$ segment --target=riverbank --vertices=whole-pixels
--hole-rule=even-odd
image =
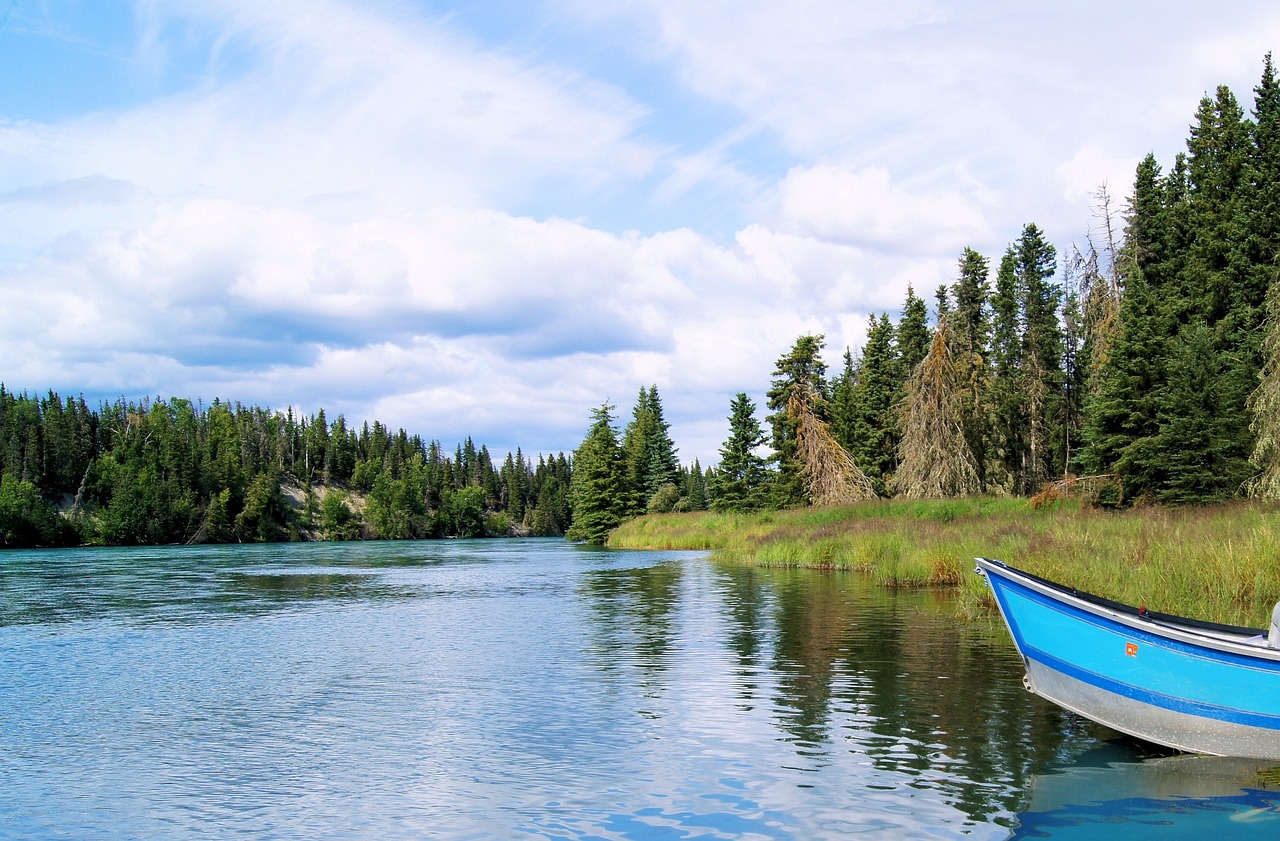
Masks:
[[[956,589],[962,610],[971,615],[988,614],[994,607],[984,581],[972,572],[974,556],[994,557],[1033,573],[1098,595],[1164,612],[1239,625],[1264,627],[1280,594],[1280,507],[1245,503],[1201,508],[1149,508],[1117,512],[1085,508],[1069,502],[1037,510],[1021,499],[979,498],[941,501],[876,501],[841,507],[734,514],[706,512],[647,516],[624,524],[610,535],[609,546],[627,548],[712,550],[718,559],[747,564],[856,570],[868,574],[879,584],[896,587],[938,586]]]

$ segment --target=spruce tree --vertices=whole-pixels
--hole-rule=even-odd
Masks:
[[[652,440],[653,417],[649,404],[648,390],[641,386],[634,406],[631,420],[623,431],[621,445],[626,467],[627,502],[626,509],[629,516],[637,516],[644,512],[649,497],[648,480]]]
[[[1054,445],[1062,438],[1062,393],[1064,382],[1062,359],[1064,344],[1060,315],[1062,288],[1051,280],[1056,272],[1056,251],[1035,224],[1027,224],[1016,247],[1020,291],[1023,299],[1023,360],[1025,375],[1027,418],[1026,468],[1022,492],[1034,492],[1061,469],[1060,449]]]
[[[1084,396],[1086,392],[1088,364],[1084,356],[1084,325],[1079,293],[1068,281],[1062,311],[1063,333],[1063,351],[1061,359],[1063,383],[1058,414],[1049,418],[1058,435],[1055,445],[1058,450],[1055,463],[1064,473],[1068,473],[1078,447],[1082,421]]]
[[[679,477],[679,463],[677,457],[677,450],[669,433],[670,425],[665,419],[663,405],[656,385],[650,385],[647,402],[652,419],[649,435],[649,460],[646,478],[646,490],[651,497],[663,485],[676,483]]]
[[[1120,328],[1116,335],[1097,389],[1087,402],[1083,449],[1079,456],[1085,473],[1118,475],[1122,483],[1124,496],[1130,499],[1154,499],[1165,478],[1158,442],[1162,391],[1166,383],[1167,333],[1165,311],[1159,304],[1142,271],[1134,270],[1126,279],[1120,314]]]
[[[1241,458],[1239,432],[1235,423],[1226,421],[1221,410],[1236,399],[1228,359],[1216,352],[1216,341],[1212,329],[1202,323],[1194,323],[1180,332],[1171,349],[1167,383],[1160,400],[1158,452],[1164,476],[1154,495],[1158,501],[1169,504],[1208,503],[1223,501],[1237,495],[1250,472],[1247,463]]]
[[[696,457],[687,470],[682,469],[683,505],[681,510],[694,511],[700,511],[707,510],[709,503],[709,492],[707,476]]]
[[[627,479],[631,495],[631,511],[636,514],[642,513],[658,490],[665,485],[677,483],[679,466],[674,444],[669,434],[669,425],[665,420],[661,399],[655,384],[646,389],[641,387],[633,412],[633,416],[623,435],[622,445],[627,465]]]
[[[603,545],[610,531],[622,522],[630,510],[630,496],[626,483],[626,465],[613,424],[612,406],[607,403],[592,411],[593,422],[583,442],[574,453],[571,490],[572,506],[572,524],[565,535],[571,540]]]
[[[855,425],[856,421],[856,404],[857,366],[852,353],[847,347],[843,356],[843,364],[840,372],[832,379],[829,390],[831,395],[829,410],[831,425],[833,434],[845,449],[852,452],[856,445]]]
[[[1074,291],[1077,296],[1080,313],[1079,347],[1079,366],[1083,392],[1094,389],[1093,383],[1098,371],[1105,363],[1113,338],[1119,327],[1119,312],[1121,293],[1121,264],[1124,257],[1117,235],[1111,197],[1105,182],[1095,194],[1098,202],[1094,213],[1102,222],[1102,253],[1093,246],[1092,239],[1087,254],[1076,249],[1068,263],[1067,275],[1077,279]]]
[[[1250,408],[1255,445],[1251,457],[1251,463],[1258,472],[1248,483],[1247,490],[1250,495],[1261,499],[1280,500],[1280,284],[1273,284],[1268,301],[1269,314],[1263,346],[1264,364],[1260,382],[1250,398]]]
[[[988,394],[990,386],[988,355],[990,337],[989,294],[989,267],[986,258],[971,248],[966,248],[960,258],[958,276],[952,287],[955,308],[948,320],[953,338],[950,343],[963,395],[963,422],[964,438],[973,459],[981,490],[986,491],[986,469],[988,426]]]
[[[768,502],[766,496],[768,476],[765,459],[756,452],[767,440],[755,414],[756,406],[746,393],[740,392],[730,402],[729,435],[719,451],[721,459],[708,489],[711,509],[717,511],[750,511],[766,507]]]
[[[1243,252],[1252,273],[1245,287],[1251,297],[1261,294],[1263,305],[1260,321],[1269,317],[1266,293],[1275,283],[1280,255],[1280,87],[1270,53],[1265,58],[1263,76],[1255,90],[1252,156],[1250,171],[1250,189],[1247,194],[1247,236]]]
[[[865,344],[856,367],[855,380],[852,390],[849,425],[851,429],[849,441],[841,441],[861,470],[870,479],[878,494],[887,494],[887,481],[895,469],[898,435],[895,409],[899,396],[897,374],[899,363],[894,343],[895,330],[887,315],[870,316]]]
[[[1061,467],[1063,373],[1062,368],[1063,338],[1060,320],[1062,288],[1051,280],[1056,272],[1056,251],[1035,224],[1027,224],[1018,241],[1011,245],[1002,259],[992,300],[993,322],[992,351],[993,368],[992,389],[994,455],[1000,483],[1015,495],[1033,493]]]
[[[1207,96],[1202,99],[1187,143],[1188,209],[1194,235],[1187,244],[1182,269],[1182,285],[1195,319],[1214,326],[1235,309],[1241,331],[1254,326],[1252,316],[1261,312],[1266,287],[1249,291],[1244,288],[1249,274],[1242,262],[1240,246],[1244,237],[1245,213],[1243,190],[1247,183],[1250,159],[1249,132],[1240,106],[1229,88],[1219,85],[1213,98]]]
[[[929,352],[931,335],[928,324],[928,311],[925,302],[915,294],[913,287],[909,284],[901,315],[896,331],[899,388],[913,373],[916,367]]]
[[[1025,488],[1026,436],[1028,417],[1023,360],[1022,325],[1016,253],[1011,245],[1002,257],[992,298],[991,391],[991,456],[995,482],[1011,493],[1022,493]]]
[[[791,390],[786,407],[787,416],[794,430],[795,457],[808,502],[815,506],[840,505],[875,497],[875,489],[847,452],[831,434],[827,423],[818,413],[818,394],[809,382],[800,382]]]
[[[797,390],[803,390],[811,410],[818,418],[826,419],[826,366],[820,355],[824,345],[824,336],[820,335],[804,335],[797,339],[790,352],[777,361],[771,388],[767,394],[768,406],[773,412],[768,418],[772,428],[772,443],[777,469],[774,485],[774,504],[780,508],[803,505],[808,502],[797,452],[797,425],[795,417],[788,411],[789,400]]]

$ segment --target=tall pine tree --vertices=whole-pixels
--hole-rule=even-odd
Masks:
[[[756,452],[767,441],[764,433],[755,417],[755,406],[746,393],[739,392],[730,402],[729,435],[719,451],[721,459],[709,489],[710,507],[717,511],[749,511],[767,507],[768,474],[765,459]]]
[[[952,353],[963,397],[963,434],[976,469],[980,489],[985,492],[987,486],[986,465],[989,428],[988,405],[990,378],[988,359],[990,336],[989,294],[989,267],[987,259],[971,248],[966,248],[960,258],[957,278],[951,289],[955,307],[948,319],[953,336]]]
[[[824,336],[811,334],[799,337],[789,353],[778,359],[771,388],[767,393],[768,407],[773,411],[768,420],[772,428],[772,444],[778,471],[774,483],[774,505],[781,508],[803,505],[809,501],[802,474],[802,465],[798,459],[797,442],[798,425],[796,419],[788,410],[789,400],[799,390],[803,391],[810,410],[815,416],[825,421],[827,415],[826,396],[826,366],[820,355],[824,345]]]
[[[610,531],[621,523],[630,511],[630,495],[626,481],[626,464],[613,424],[612,407],[607,403],[592,411],[593,422],[583,442],[574,453],[571,490],[572,510],[572,524],[566,533],[568,539],[603,545]]]
[[[871,481],[877,492],[882,495],[887,494],[887,483],[895,468],[898,436],[895,408],[899,397],[897,374],[899,363],[894,343],[895,330],[887,315],[870,316],[865,344],[855,370],[855,381],[852,391],[847,425],[851,432],[848,439],[841,441],[862,471]]]

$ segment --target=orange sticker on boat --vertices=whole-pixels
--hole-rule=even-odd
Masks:
[[[1125,647],[1125,652],[1127,656],[1136,656],[1138,649],[1138,644],[1131,642],[1126,642]]]

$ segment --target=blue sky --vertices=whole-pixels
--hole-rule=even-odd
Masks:
[[[745,390],[761,403],[775,362],[802,333],[823,332],[830,366],[861,345],[869,313],[897,311],[909,283],[926,299],[952,278],[965,245],[996,260],[1026,222],[1039,224],[1062,253],[1097,230],[1093,193],[1105,182],[1120,210],[1137,160],[1151,150],[1167,166],[1183,144],[1199,97],[1227,83],[1248,108],[1265,53],[1280,45],[1280,5],[1265,1],[1204,4],[802,0],[791,4],[718,0],[430,2],[426,0],[137,0],[0,0],[0,380],[9,389],[108,397],[215,397],[384,422],[452,445],[468,434],[496,453],[570,451],[583,438],[593,407],[610,400],[624,421],[641,386],[658,385],[682,460],[716,461],[732,394]]]

